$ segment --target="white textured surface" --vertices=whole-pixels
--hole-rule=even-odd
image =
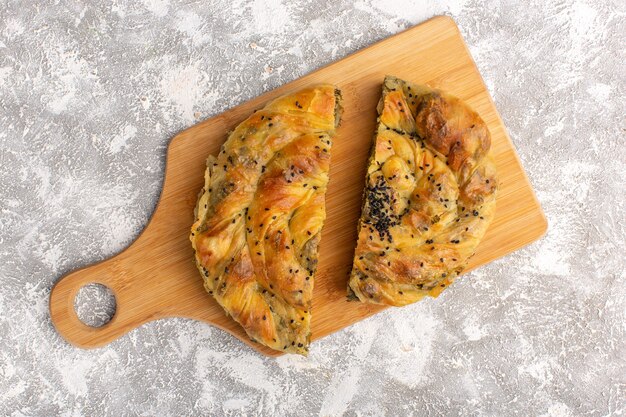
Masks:
[[[541,415],[545,416],[624,415],[626,392],[626,209],[625,84],[626,4],[620,0],[490,1],[333,0],[306,4],[287,0],[202,2],[165,0],[63,1],[0,1],[0,415],[343,415]],[[441,12],[455,17],[511,134],[549,220],[549,234],[539,242],[463,277],[438,299],[385,312],[313,344],[311,357],[264,358],[222,331],[197,322],[175,319],[150,323],[102,349],[87,352],[69,346],[53,331],[47,310],[50,288],[63,273],[117,253],[137,236],[151,214],[160,191],[166,145],[175,132]]]

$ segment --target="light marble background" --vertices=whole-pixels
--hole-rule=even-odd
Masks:
[[[229,1],[122,0],[108,1],[0,1],[0,415],[323,415],[375,416],[424,415],[620,416],[626,409],[625,283],[626,273],[626,149],[625,145],[626,5],[622,0],[496,1],[337,0],[305,3],[285,0]],[[502,115],[551,225],[545,239],[465,276],[437,299],[385,312],[313,344],[310,357],[265,358],[226,333],[199,322],[177,319],[153,321],[101,350],[85,351],[66,344],[52,328],[48,312],[49,290],[63,273],[116,254],[139,234],[154,209],[160,191],[167,142],[182,129],[433,16],[444,13],[455,17]],[[93,309],[93,294],[83,298],[82,311]]]

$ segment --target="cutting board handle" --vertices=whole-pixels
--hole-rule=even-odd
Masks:
[[[129,259],[123,256],[126,252],[94,265],[71,272],[60,279],[53,288],[50,297],[50,309],[52,321],[60,334],[71,344],[84,348],[95,348],[111,342],[141,324],[141,322],[134,323],[127,311],[128,301],[125,295],[129,293],[129,287],[136,283],[136,280],[123,279],[130,273],[127,267]],[[93,327],[85,324],[79,319],[74,307],[75,298],[80,289],[87,284],[102,284],[112,291],[116,299],[116,311],[109,322],[99,327]]]

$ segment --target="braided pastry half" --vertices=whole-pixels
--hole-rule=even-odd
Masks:
[[[417,301],[428,295],[435,297],[454,280],[465,267],[485,233],[495,213],[497,183],[495,166],[489,153],[491,144],[490,133],[484,121],[464,102],[444,92],[422,85],[413,84],[388,75],[384,80],[382,96],[378,106],[378,125],[367,170],[361,217],[358,228],[358,240],[348,287],[348,298],[370,303],[403,306]]]
[[[217,157],[209,156],[205,173],[205,184],[199,196],[190,238],[195,252],[195,259],[206,289],[228,314],[242,326],[252,340],[279,351],[307,355],[310,337],[311,304],[321,231],[325,218],[325,195],[327,187],[332,139],[340,119],[341,99],[339,90],[334,85],[317,85],[274,100],[242,122],[228,137]]]

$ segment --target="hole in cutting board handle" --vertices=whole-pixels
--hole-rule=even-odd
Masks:
[[[117,305],[115,296],[112,290],[106,286],[101,284],[92,283],[84,286],[79,289],[74,300],[74,308],[80,321],[89,326],[96,328],[101,327],[110,322],[116,313]]]

